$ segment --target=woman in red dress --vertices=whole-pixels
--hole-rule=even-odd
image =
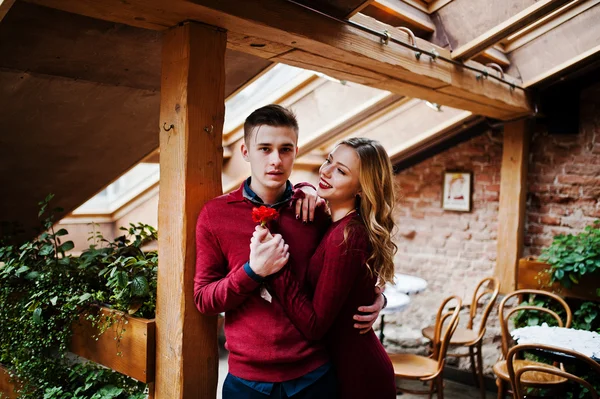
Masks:
[[[394,270],[393,259],[396,247],[391,238],[391,231],[394,226],[392,212],[395,201],[392,166],[385,149],[376,141],[363,138],[352,138],[338,144],[320,168],[320,178],[317,193],[328,202],[331,213],[332,223],[312,258],[307,273],[308,286],[299,286],[292,270],[285,268],[270,279],[268,285],[270,293],[276,297],[290,319],[306,337],[317,340],[325,338],[337,376],[341,399],[396,398],[395,379],[392,365],[387,354],[372,329],[363,335],[353,327],[353,316],[357,308],[365,303],[372,303],[375,299],[374,285],[382,286],[393,279]],[[263,235],[257,230],[251,244],[251,250],[256,250]]]

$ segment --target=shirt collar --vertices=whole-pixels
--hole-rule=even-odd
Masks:
[[[293,188],[291,182],[288,180],[286,183],[286,187],[284,192],[277,202],[274,204],[265,204],[263,200],[252,190],[250,186],[251,182],[251,177],[245,180],[242,190],[243,197],[247,199],[251,202],[256,205],[266,205],[274,208],[279,206],[287,202],[292,199],[293,193]]]

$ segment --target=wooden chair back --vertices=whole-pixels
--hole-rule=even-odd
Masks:
[[[580,384],[589,390],[590,395],[595,399],[599,399],[599,394],[590,383],[584,380],[578,376],[560,369],[543,367],[543,365],[537,366],[530,365],[522,367],[515,371],[514,364],[514,360],[519,357],[521,352],[535,350],[542,350],[552,352],[555,356],[562,354],[574,358],[579,362],[586,365],[600,377],[600,364],[589,357],[577,352],[563,348],[539,344],[532,343],[528,344],[515,345],[507,354],[507,366],[515,398],[521,399],[526,397],[524,391],[524,385],[521,379],[524,373],[530,372],[537,373],[554,375],[559,376]]]
[[[572,313],[567,303],[559,296],[550,292],[540,290],[522,289],[508,294],[501,300],[499,307],[499,315],[501,327],[502,349],[502,353],[505,359],[508,354],[510,343],[512,339],[509,329],[509,322],[512,315],[518,312],[525,311],[535,311],[548,314],[556,320],[559,327],[570,327],[572,320]],[[539,306],[525,304],[525,305],[520,304],[506,311],[505,310],[507,302],[514,297],[520,297],[531,294],[552,299],[565,310],[566,320],[563,322],[560,316],[553,310]]]
[[[459,315],[462,304],[462,300],[457,296],[450,296],[443,301],[438,310],[436,317],[434,338],[432,343],[433,347],[433,351],[432,358],[438,362],[438,372],[442,370],[445,364],[446,353],[452,336],[458,325],[459,321]],[[445,322],[449,319],[448,323]]]
[[[499,293],[500,284],[498,279],[495,277],[487,277],[480,281],[474,292],[471,304],[467,329],[474,329],[474,322],[478,312],[478,304],[485,298],[483,302],[483,312],[478,331],[479,336],[482,336],[485,332],[485,328],[487,320],[496,301]]]

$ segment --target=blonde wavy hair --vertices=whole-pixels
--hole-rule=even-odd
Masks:
[[[337,144],[346,145],[354,149],[358,155],[360,163],[359,183],[361,187],[362,195],[357,198],[357,209],[368,234],[373,250],[367,261],[368,268],[378,278],[378,285],[383,285],[387,282],[393,283],[394,271],[394,256],[397,250],[397,246],[392,240],[392,233],[395,226],[392,214],[396,203],[393,170],[390,159],[385,149],[378,141],[365,138],[350,138]]]

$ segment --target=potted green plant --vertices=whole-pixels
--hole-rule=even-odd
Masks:
[[[575,284],[579,284],[584,277],[594,276],[600,268],[600,220],[596,220],[593,225],[585,227],[584,231],[574,235],[570,234],[566,235],[562,234],[555,237],[551,245],[543,250],[540,259],[550,265],[552,282],[557,281],[566,288],[570,288]],[[597,293],[600,296],[600,287]]]
[[[75,257],[68,254],[74,243],[64,240],[67,230],[54,230],[53,213],[47,211],[50,196],[40,203],[40,216],[50,213],[42,222],[43,232],[33,239],[16,244],[7,237],[0,237],[0,363],[12,376],[7,383],[6,372],[2,374],[2,385],[17,385],[19,398],[70,399],[140,399],[146,397],[147,389],[145,384],[91,362],[83,362],[69,353],[73,328],[85,313],[85,319],[106,330],[111,325],[99,312],[88,312],[99,303],[114,302],[114,307],[133,313],[154,312],[153,288],[156,272],[156,255],[140,251],[145,239],[156,234],[155,230],[141,226],[131,226],[133,233],[103,248],[92,245],[85,257]],[[143,264],[147,266],[147,288],[137,272],[128,276],[127,272],[138,270]],[[114,336],[109,352],[117,353]],[[142,263],[133,267],[131,257]],[[5,394],[14,395],[9,386]]]
[[[543,250],[538,260],[528,258],[519,260],[517,283],[517,288],[533,288],[550,290],[564,296],[588,300],[600,300],[600,221],[596,221],[578,234],[557,235],[549,246]]]
[[[129,228],[120,228],[127,233],[110,242],[94,231],[91,235],[92,244],[80,255],[81,267],[89,271],[89,275],[99,276],[99,285],[94,295],[96,302],[109,305],[91,309],[80,317],[79,321],[73,325],[73,335],[70,348],[73,353],[146,383],[154,381],[155,345],[155,325],[156,291],[158,256],[156,251],[144,252],[142,247],[157,238],[156,230],[150,226],[142,224],[130,224]]]

